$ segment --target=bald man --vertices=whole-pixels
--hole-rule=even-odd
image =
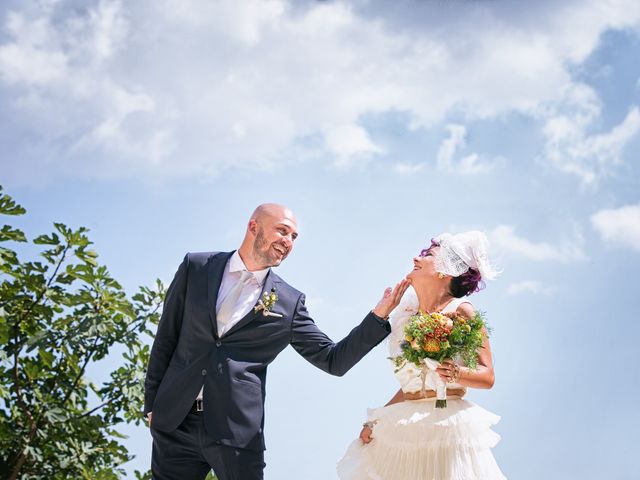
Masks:
[[[225,252],[190,253],[185,256],[167,292],[162,315],[152,349],[145,382],[145,414],[148,418],[153,439],[152,466],[153,478],[159,480],[201,480],[212,468],[219,480],[258,480],[263,478],[265,444],[263,435],[265,388],[267,367],[286,346],[290,345],[311,364],[333,375],[342,376],[391,331],[386,319],[407,288],[407,282],[399,283],[394,290],[388,289],[379,303],[342,341],[335,343],[318,329],[305,307],[305,295],[289,285],[271,270],[288,256],[298,235],[296,218],[286,206],[265,203],[256,209],[249,220],[243,242],[237,251]]]

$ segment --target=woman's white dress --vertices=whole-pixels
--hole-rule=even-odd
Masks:
[[[489,428],[500,420],[498,416],[467,400],[449,396],[447,400],[447,408],[435,408],[435,398],[405,401],[383,407],[368,410],[368,420],[377,422],[373,429],[373,440],[365,445],[358,438],[349,446],[344,456],[337,464],[338,475],[341,480],[506,480],[490,451],[501,438]],[[399,306],[391,317],[392,333],[389,339],[389,350],[392,357],[400,355],[404,324],[417,309],[415,294]],[[408,363],[395,372],[404,392],[419,392],[423,387],[423,378],[415,365]],[[453,312],[466,300],[454,299],[442,312]],[[436,375],[434,371],[427,377],[426,388],[435,390]],[[461,388],[456,384],[447,384],[448,388]]]

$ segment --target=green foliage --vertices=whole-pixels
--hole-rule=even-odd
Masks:
[[[467,319],[460,316],[449,317],[437,313],[429,315],[419,311],[417,314],[410,317],[404,329],[405,339],[401,345],[403,355],[394,359],[396,366],[400,367],[404,361],[409,361],[420,367],[424,358],[430,358],[441,362],[447,358],[461,358],[464,364],[473,369],[477,368],[478,354],[483,345],[484,336],[488,329],[482,312],[476,312],[473,318]]]
[[[20,259],[20,254],[5,245],[28,242],[26,235],[19,229],[6,225],[0,229],[0,479],[120,479],[125,475],[121,465],[132,458],[120,442],[123,437],[116,428],[125,423],[142,423],[143,383],[149,352],[145,338],[152,334],[151,328],[158,322],[164,287],[158,280],[152,289],[143,287],[129,299],[122,287],[98,261],[85,228],[72,229],[60,223],[54,223],[54,232],[36,237],[31,243],[40,248],[40,258],[29,260]],[[122,355],[120,367],[106,375],[104,383],[96,385],[87,376],[87,368],[118,352]],[[0,215],[22,215],[27,212],[0,188]],[[147,474],[136,472],[137,478],[150,478]]]

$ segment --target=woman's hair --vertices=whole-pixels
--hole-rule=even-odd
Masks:
[[[450,294],[456,298],[461,298],[472,294],[485,288],[485,284],[482,280],[480,272],[475,269],[470,267],[468,271],[456,277],[452,277],[449,287]],[[432,238],[430,247],[422,251],[421,255],[427,252],[436,246],[440,246],[441,245]]]
[[[468,271],[457,277],[452,277],[449,287],[450,292],[452,296],[459,298],[470,295],[483,289],[485,285],[481,278],[479,271],[470,267]]]

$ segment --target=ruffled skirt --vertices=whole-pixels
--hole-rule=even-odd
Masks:
[[[496,445],[501,437],[489,428],[499,421],[500,417],[465,399],[447,399],[447,408],[435,408],[435,398],[401,402],[370,411],[369,417],[378,421],[373,430],[373,440],[364,446],[359,438],[349,446],[345,456],[337,463],[338,477],[342,480],[506,480],[495,460],[490,449]]]

